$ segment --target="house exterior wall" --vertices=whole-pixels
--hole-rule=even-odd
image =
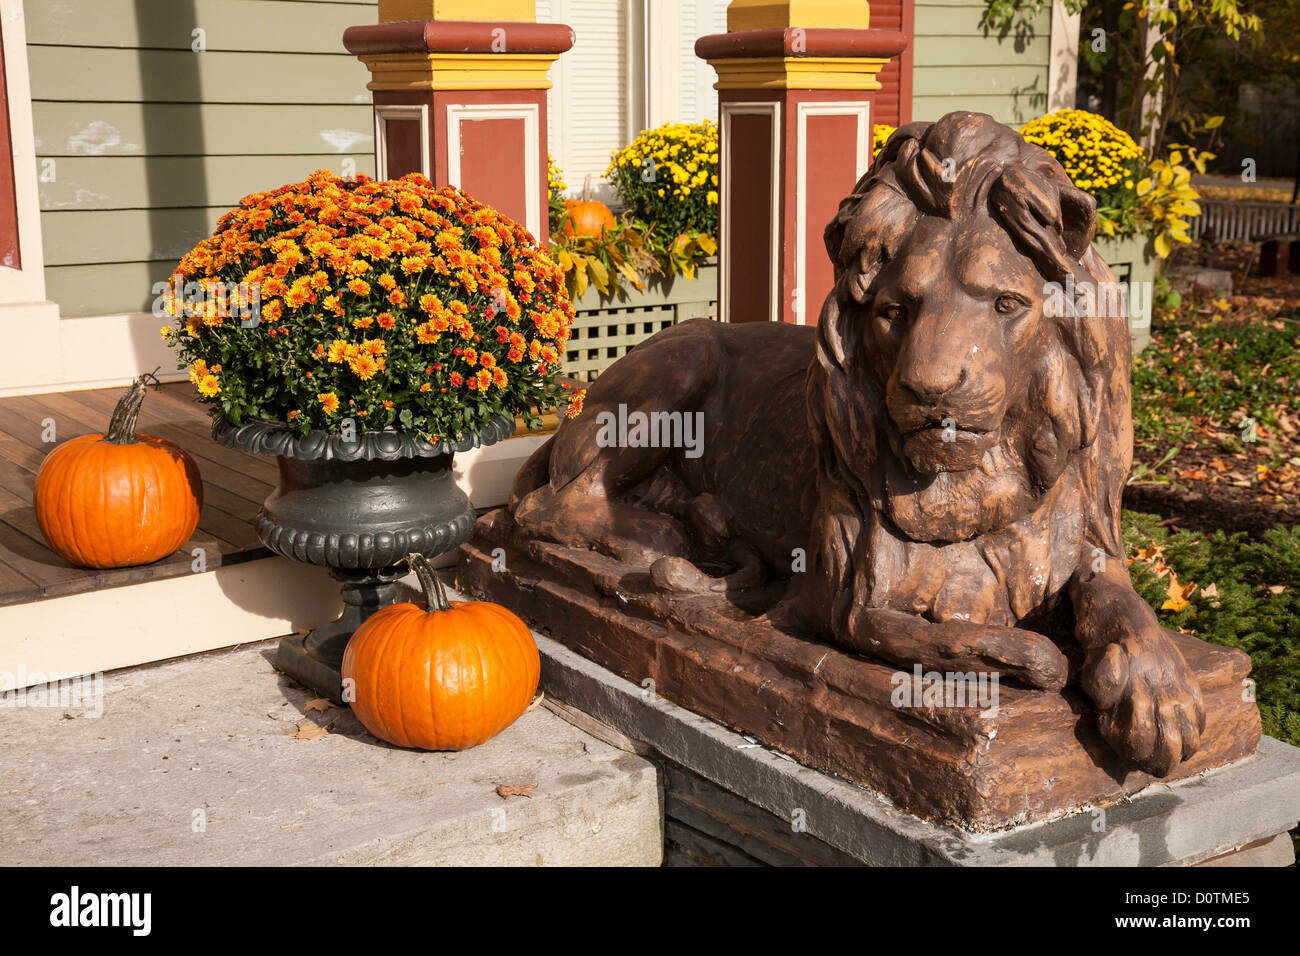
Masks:
[[[913,55],[912,120],[932,120],[957,109],[988,113],[1001,122],[1018,126],[1048,111],[1049,65],[1051,58],[1051,5],[1046,5],[1023,35],[1014,29],[1007,37],[985,36],[979,22],[987,6],[982,0],[917,0],[915,8],[915,37]]]
[[[180,257],[212,230],[219,215],[250,193],[302,178],[317,168],[373,174],[373,130],[367,69],[341,46],[345,27],[376,22],[376,0],[28,0],[25,6],[47,293],[68,317],[149,310],[154,282],[165,279]]]
[[[246,194],[301,178],[317,167],[374,174],[373,130],[366,68],[342,48],[344,28],[377,21],[377,0],[30,0],[24,5],[46,293],[65,318],[146,313],[154,299],[152,289],[197,240],[210,233],[218,216]],[[713,70],[687,57],[697,33],[716,32],[725,20],[725,0],[674,0],[680,62],[647,70],[639,49],[642,35],[663,36],[662,6],[650,0],[539,0],[538,17],[572,24],[578,43],[552,70],[550,137],[572,188],[580,188],[584,174],[603,175],[609,150],[626,142],[646,121],[676,112],[685,122],[716,114]],[[954,108],[982,110],[1017,125],[1047,110],[1051,15],[1045,9],[1028,36],[984,37],[979,27],[982,0],[881,0],[872,7],[872,26],[902,30],[915,18],[911,91],[901,88],[897,61],[881,75],[887,88],[873,99],[873,122],[932,119]]]

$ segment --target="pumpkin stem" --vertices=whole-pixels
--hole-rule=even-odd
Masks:
[[[115,444],[130,444],[134,442],[137,423],[147,386],[161,384],[156,376],[157,368],[154,373],[143,373],[134,381],[115,406],[105,437],[106,441]]]
[[[582,197],[582,202],[589,202],[591,197],[591,187],[592,175],[587,173],[584,182]]]
[[[408,565],[416,574],[422,590],[428,610],[448,611],[452,609],[446,594],[445,588],[436,572],[425,556],[417,553],[407,555],[406,561]]]

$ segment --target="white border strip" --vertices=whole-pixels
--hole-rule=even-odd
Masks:
[[[429,109],[428,104],[384,104],[374,106],[376,178],[380,180],[389,180],[387,145],[387,120],[408,121],[417,120],[420,128],[420,143],[421,155],[419,171],[432,181],[432,170],[430,164],[430,144]]]
[[[780,321],[782,312],[780,290],[780,262],[782,219],[780,200],[782,131],[780,125],[780,101],[722,103],[720,107],[721,123],[721,187],[720,223],[721,231],[719,306],[720,321],[731,322],[728,295],[732,257],[730,245],[730,225],[732,180],[730,143],[732,118],[737,115],[769,115],[771,120],[771,220],[769,234],[770,258],[770,321]]]
[[[797,130],[795,196],[796,213],[795,260],[796,317],[798,324],[805,325],[809,304],[806,291],[808,250],[806,241],[808,165],[807,160],[807,121],[809,116],[856,116],[858,120],[855,184],[870,166],[872,137],[868,102],[856,101],[851,102],[801,102],[796,105],[796,124]],[[819,303],[814,306],[820,309]]]
[[[541,198],[538,172],[541,166],[538,104],[507,105],[493,104],[448,104],[446,108],[447,120],[448,183],[459,188],[461,181],[461,161],[460,124],[465,121],[512,119],[523,120],[525,131],[525,151],[524,162],[526,214],[525,226],[536,238],[541,236]]]

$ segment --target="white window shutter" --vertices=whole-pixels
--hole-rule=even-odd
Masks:
[[[727,0],[682,0],[680,50],[680,121],[692,123],[707,119],[718,120],[717,94],[714,85],[717,76],[710,64],[694,55],[695,42],[699,37],[726,32],[726,16]]]
[[[548,95],[548,137],[552,156],[562,169],[571,192],[580,192],[585,176],[590,174],[599,199],[612,198],[602,184],[612,151],[630,140],[628,83],[629,63],[628,21],[625,0],[536,0],[537,21],[567,23],[576,34],[575,46],[561,57],[550,73],[553,85]]]

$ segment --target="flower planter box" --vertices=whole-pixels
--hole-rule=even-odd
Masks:
[[[699,268],[694,279],[676,276],[648,283],[644,292],[624,287],[625,294],[614,298],[603,297],[592,286],[575,303],[578,315],[572,326],[572,336],[567,348],[564,370],[567,375],[583,380],[592,381],[606,368],[636,345],[658,332],[676,323],[699,317],[717,317],[718,273],[716,262],[710,261]]]
[[[1142,235],[1119,237],[1099,237],[1094,240],[1094,248],[1108,264],[1119,282],[1127,283],[1130,288],[1137,283],[1154,283],[1159,270],[1159,261],[1155,254],[1153,243],[1149,237]],[[1133,352],[1138,353],[1150,343],[1150,314],[1137,320],[1130,312],[1129,321]]]

